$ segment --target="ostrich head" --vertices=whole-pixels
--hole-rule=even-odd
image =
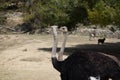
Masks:
[[[56,54],[58,41],[58,31],[57,33],[58,29],[58,26],[52,26],[53,33],[53,37],[54,43],[53,41],[52,53],[51,57],[52,59],[52,63],[55,69],[57,69],[59,72],[60,70],[61,65],[60,62],[63,61],[63,55],[66,42],[67,34],[68,29],[67,31],[67,27],[64,26],[60,28],[60,31],[63,32],[63,37],[64,35],[62,46],[60,50],[58,55],[58,59],[56,58]]]
[[[69,31],[68,30],[66,26],[64,26],[60,28],[60,31],[64,32],[62,33],[65,34]]]

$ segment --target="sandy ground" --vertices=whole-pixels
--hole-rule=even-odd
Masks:
[[[0,80],[60,80],[59,72],[56,71],[53,67],[51,63],[51,54],[50,54],[52,43],[52,36],[50,35],[15,35],[0,35]],[[97,42],[95,43],[96,40],[90,41],[89,42],[88,37],[80,38],[77,37],[79,36],[69,36],[68,43],[67,42],[67,47],[73,47],[77,45],[77,44],[96,44]],[[112,39],[109,39],[108,42],[113,42],[111,43],[120,42],[120,40],[117,40],[117,39],[113,41]],[[61,44],[61,40],[60,38],[60,42]],[[81,43],[80,42],[81,40]],[[59,45],[60,47],[60,44]]]
[[[1,51],[0,54],[0,80],[60,80],[59,78],[59,74],[52,66],[50,56],[52,55],[48,54],[51,52],[46,52],[41,50],[37,50],[40,48],[44,48],[51,47],[51,39],[48,43],[48,40],[44,41],[45,40],[40,40],[24,36],[8,35],[9,39],[4,39],[4,41],[2,41],[3,45],[6,49]]]

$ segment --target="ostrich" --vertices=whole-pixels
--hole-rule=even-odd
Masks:
[[[65,27],[63,27],[60,29],[63,33],[64,37],[62,46],[58,55],[58,60],[56,56],[56,52],[58,41],[58,36],[57,38],[58,33],[57,35],[58,27],[56,26],[52,26],[53,32],[53,38],[54,42],[53,44],[52,53],[51,57],[53,66],[56,70],[60,72],[61,76],[61,80],[89,80],[90,76],[94,76],[95,77],[100,76],[100,79],[103,80],[108,80],[110,78],[113,80],[119,80],[120,78],[120,67],[117,62],[117,60],[112,59],[111,56],[108,55],[103,53],[97,52],[87,52],[86,50],[86,52],[78,50],[77,49],[74,53],[64,60],[63,59],[63,54],[65,46],[67,34],[67,28]],[[117,59],[116,56],[115,58]]]
[[[89,41],[93,40],[91,39],[94,38],[95,38],[95,34],[93,33],[89,33]]]

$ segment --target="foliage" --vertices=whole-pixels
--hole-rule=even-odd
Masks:
[[[88,17],[90,21],[92,24],[101,25],[102,27],[110,24],[114,24],[112,23],[117,21],[113,20],[116,19],[115,16],[118,16],[117,11],[114,7],[111,7],[104,2],[105,1],[100,0],[95,6],[93,9],[93,10],[88,9],[88,11],[89,17]]]
[[[34,25],[32,26],[47,27],[49,25],[58,25],[60,26],[65,25],[70,27],[68,28],[75,28],[75,25],[78,23],[88,24],[89,23],[97,25],[101,25],[101,27],[105,27],[107,25],[111,24],[115,25],[120,26],[120,4],[120,0],[0,0],[0,10],[4,10],[9,8],[7,8],[11,3],[15,3],[17,5],[21,3],[22,6],[20,7],[17,6],[20,12],[22,10],[25,15],[24,19],[26,23],[30,23]]]
[[[0,17],[0,25],[4,24],[5,22],[5,17]]]
[[[115,8],[115,12],[116,14],[115,13],[113,20],[115,26],[116,24],[119,28],[120,30],[120,3],[119,5],[120,1],[119,0],[117,4],[116,2]]]

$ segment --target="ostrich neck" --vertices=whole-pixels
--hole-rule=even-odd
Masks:
[[[53,38],[54,42],[53,40],[52,54],[51,56],[53,67],[60,72],[61,70],[62,62],[59,62],[56,57],[56,53],[57,49],[58,39],[57,26],[54,26],[52,27],[53,31]]]
[[[54,28],[53,26],[53,40],[54,40],[52,49],[52,53],[51,57],[54,58],[56,58],[56,53],[58,41],[57,34],[57,28]]]
[[[66,43],[67,38],[67,34],[68,33],[64,32],[63,33],[64,38],[63,36],[63,42],[59,53],[58,58],[59,61],[63,61],[63,55]]]

